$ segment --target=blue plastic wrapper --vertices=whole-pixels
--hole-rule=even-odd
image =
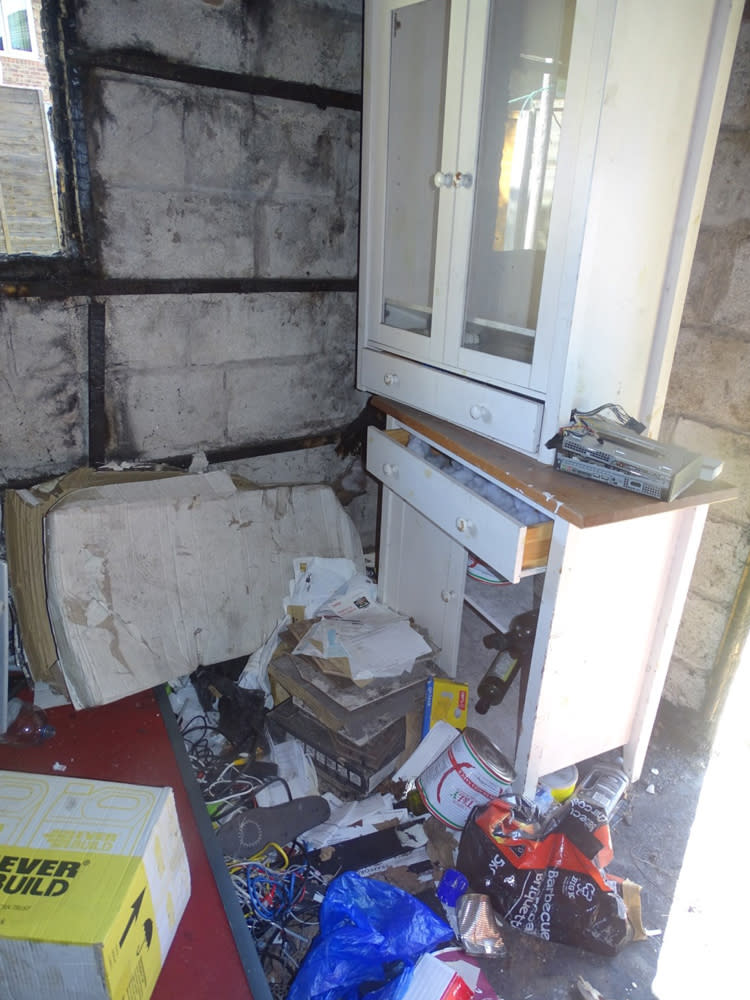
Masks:
[[[348,872],[334,879],[329,885],[319,912],[320,931],[313,941],[287,994],[287,1000],[396,1000],[406,978],[405,974],[422,954],[433,950],[454,936],[450,926],[417,898],[393,885]]]

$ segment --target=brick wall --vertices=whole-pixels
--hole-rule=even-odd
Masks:
[[[35,32],[38,58],[30,56],[13,56],[7,53],[0,52],[1,73],[0,82],[6,85],[40,88],[43,92],[45,103],[50,102],[48,77],[43,55],[43,43],[41,27],[41,6],[42,0],[32,0],[31,6],[34,23],[33,27]]]

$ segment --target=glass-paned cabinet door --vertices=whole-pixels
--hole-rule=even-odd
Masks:
[[[369,76],[372,98],[370,114],[374,121],[365,168],[370,173],[369,187],[376,192],[371,228],[382,224],[381,240],[371,239],[367,263],[373,297],[369,339],[418,359],[439,360],[442,356],[443,311],[447,286],[447,256],[450,250],[453,175],[445,180],[440,164],[455,161],[463,54],[451,29],[451,19],[465,18],[465,0],[384,0],[374,6]]]
[[[461,330],[461,363],[470,369],[480,370],[522,385],[527,384],[535,351],[561,134],[565,120],[566,87],[576,0],[495,0],[490,4],[479,131],[479,146],[468,256],[469,262]]]
[[[391,55],[389,79],[387,144],[385,174],[386,196],[383,273],[382,323],[426,337],[431,335],[438,200],[428,182],[439,162],[442,127],[442,96],[445,88],[445,50],[448,32],[448,0],[428,0],[395,8],[391,15]]]

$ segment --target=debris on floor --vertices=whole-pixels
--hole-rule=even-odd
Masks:
[[[638,884],[607,873],[613,854],[609,827],[629,785],[622,770],[605,762],[569,767],[541,779],[533,801],[514,793],[515,768],[482,730],[469,724],[469,685],[441,675],[431,639],[412,621],[381,605],[353,529],[327,487],[247,489],[224,474],[60,481],[39,513],[29,498],[17,497],[15,523],[19,538],[34,535],[33,589],[20,594],[25,625],[44,617],[46,646],[34,651],[33,677],[66,690],[75,708],[90,707],[167,680],[170,701],[235,893],[275,1000],[498,999],[485,974],[487,965],[505,960],[515,933],[612,957],[633,940],[645,940]],[[115,525],[135,517],[162,526],[168,545],[147,536],[125,554]],[[211,545],[228,552],[252,524],[254,556],[242,549],[240,574],[209,557]],[[49,540],[47,584],[41,557],[42,526]],[[579,976],[586,1000],[602,1000],[600,993]],[[48,657],[53,640],[63,651],[54,671]],[[146,591],[132,584],[143,566],[149,569]],[[178,548],[190,564],[178,571],[170,556]],[[139,667],[123,674],[118,656]],[[314,555],[298,556],[312,539]]]
[[[233,661],[197,671],[173,685],[173,704],[240,903],[274,996],[315,998],[422,996],[419,983],[429,983],[435,997],[439,982],[476,991],[479,978],[469,971],[507,956],[506,934],[518,932],[612,956],[641,934],[639,886],[606,873],[613,854],[608,825],[629,784],[621,769],[607,764],[587,768],[582,779],[575,766],[543,777],[534,802],[513,793],[514,768],[483,732],[468,725],[461,685],[443,684],[429,640],[405,622],[414,635],[405,660],[387,640],[394,616],[382,613],[367,579],[348,567],[316,559],[299,565],[263,672],[252,674],[265,687],[248,690],[246,665]],[[458,970],[439,970],[422,956],[435,954],[444,945],[463,958],[469,980]],[[377,644],[377,623],[383,627],[385,676],[367,669],[367,649]],[[426,918],[432,935],[416,944],[408,936],[420,931]],[[321,592],[322,580],[339,587],[335,596]],[[360,636],[354,626],[369,620]],[[308,573],[308,591],[299,581]]]

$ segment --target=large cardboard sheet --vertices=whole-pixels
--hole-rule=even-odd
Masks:
[[[79,708],[105,703],[188,673],[199,666],[250,654],[264,642],[281,616],[296,556],[347,557],[364,571],[361,543],[353,524],[328,485],[238,489],[226,472],[213,473],[82,489],[64,498],[46,514],[44,529],[48,612],[63,673],[73,705]]]

